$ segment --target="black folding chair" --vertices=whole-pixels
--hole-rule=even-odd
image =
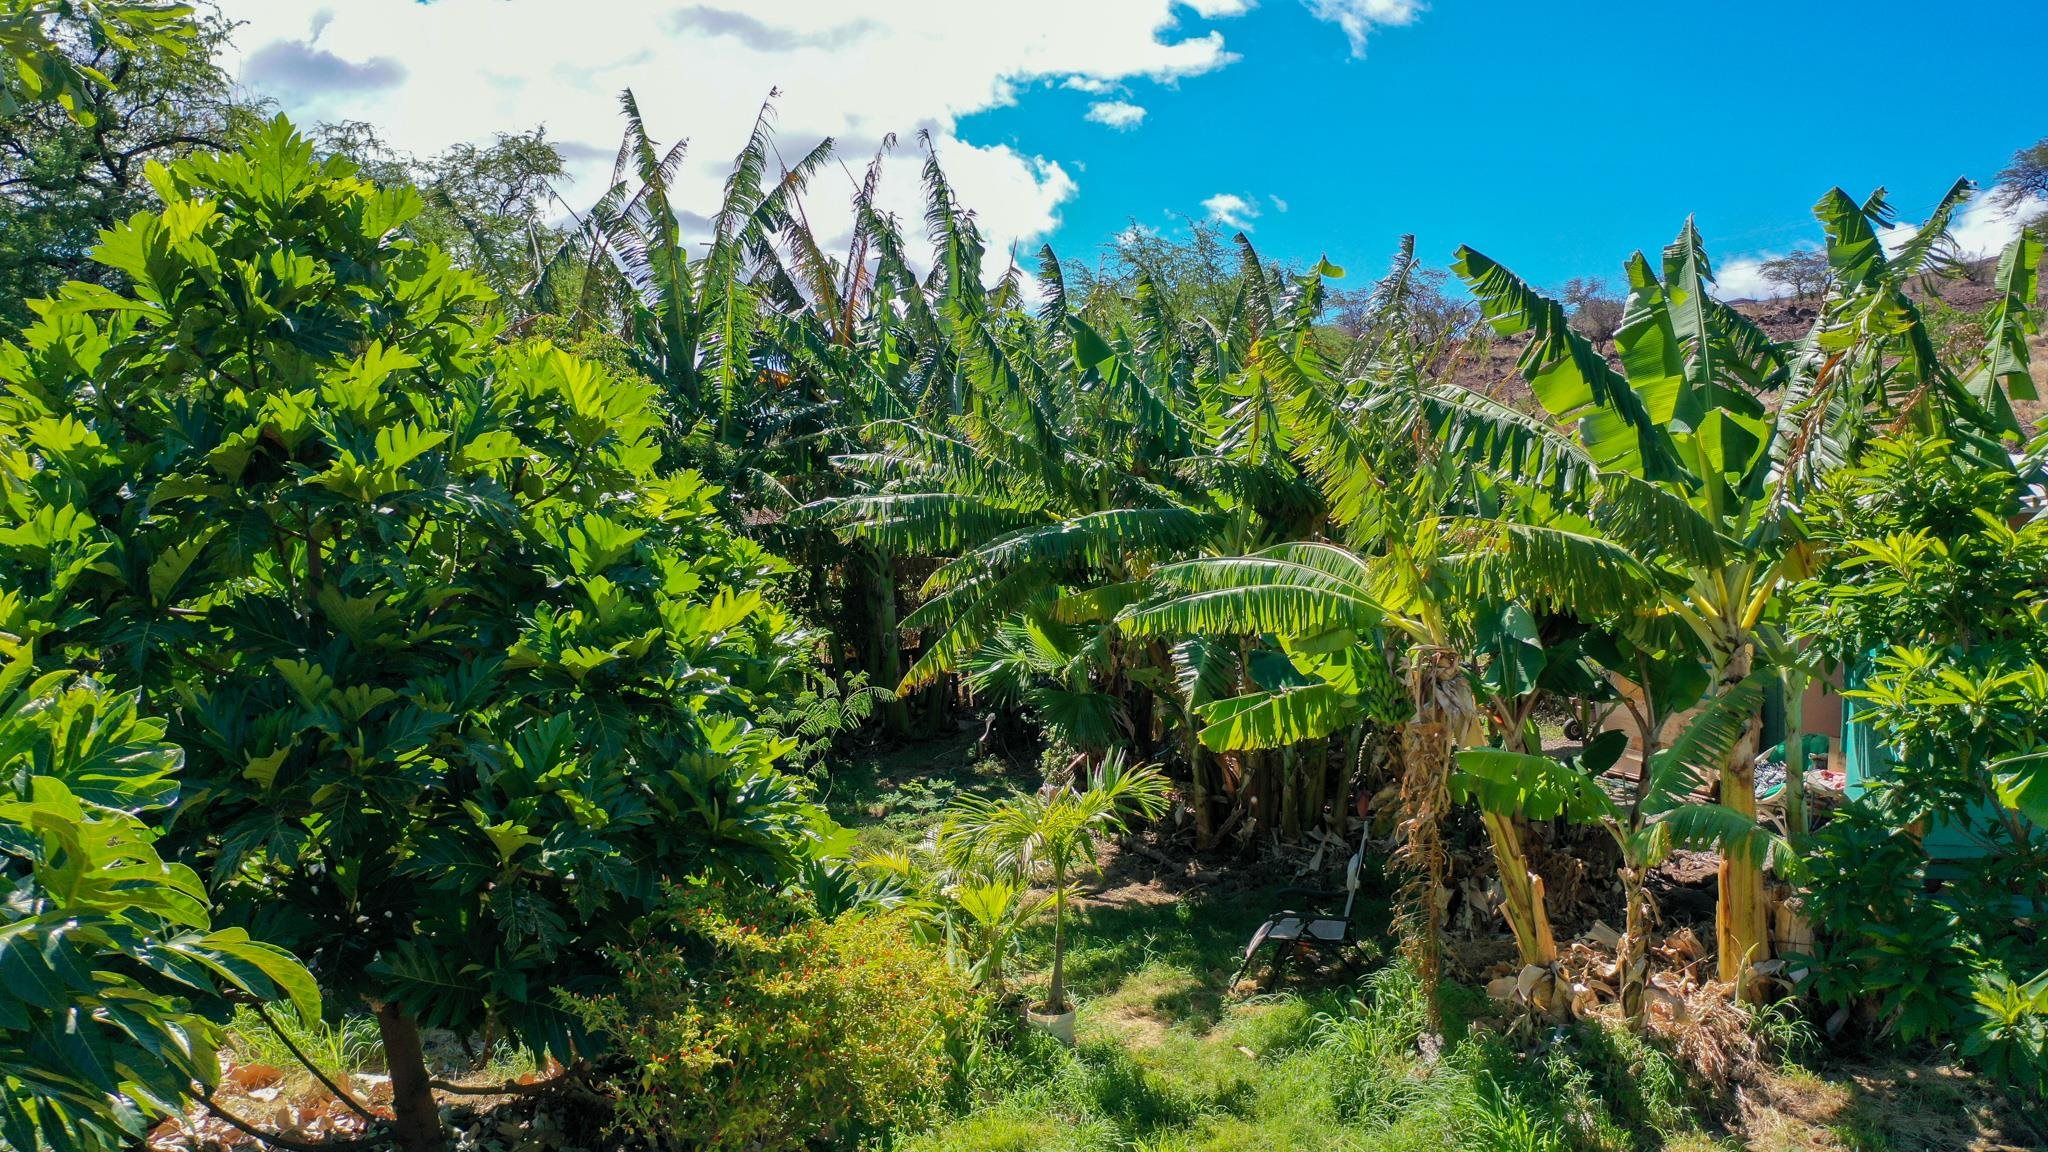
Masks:
[[[1351,917],[1358,889],[1364,845],[1362,836],[1360,850],[1349,859],[1346,870],[1346,898],[1342,915],[1338,917],[1315,915],[1292,910],[1283,910],[1268,918],[1255,933],[1244,954],[1243,961],[1227,986],[1234,988],[1251,968],[1260,949],[1271,943],[1280,949],[1275,964],[1276,976],[1292,955],[1303,949],[1320,951],[1326,948],[1340,948],[1352,940]]]

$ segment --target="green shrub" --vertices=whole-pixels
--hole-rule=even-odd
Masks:
[[[154,832],[138,815],[176,802],[181,751],[163,740],[164,724],[138,714],[136,696],[115,694],[90,679],[59,671],[31,682],[29,658],[11,640],[0,639],[7,660],[0,670],[0,919],[0,1148],[88,1152],[133,1147],[155,1119],[181,1111],[195,1084],[205,1092],[218,1081],[221,1030],[213,1021],[229,992],[265,999],[290,997],[299,1012],[317,1019],[321,1004],[311,976],[290,956],[236,928],[212,928],[206,889],[193,869],[160,858]]]
[[[1876,1014],[1879,1029],[1908,1041],[1946,1038],[1960,1021],[1961,1006],[1968,1000],[1978,942],[1951,901],[1968,889],[1959,888],[1947,901],[1928,894],[1925,857],[1917,841],[1898,828],[1882,794],[1847,803],[1811,842],[1806,911],[1822,929],[1810,955],[1813,992],[1824,1005],[1844,1009],[1868,1000]]]
[[[1856,467],[1836,474],[1812,499],[1807,525],[1825,562],[1801,588],[1791,623],[1820,653],[1863,670],[1862,685],[1846,692],[1859,703],[1859,719],[1882,737],[1896,762],[1870,792],[1844,807],[1810,844],[1807,912],[1821,932],[1809,961],[1815,994],[1827,1005],[1874,1007],[1879,1031],[1909,1042],[1957,1040],[1987,1073],[2023,1091],[2039,1090],[2040,1023],[2029,994],[2005,981],[2004,972],[2037,972],[2048,963],[2048,944],[2022,909],[2048,898],[2041,823],[2048,817],[2048,614],[2048,520],[2019,518],[2032,472],[1978,446],[1924,438],[1872,443]],[[1944,824],[1986,850],[1979,858],[1946,862],[1935,886],[1923,837]]]
[[[662,468],[656,390],[542,342],[503,339],[482,282],[405,232],[423,204],[412,188],[378,188],[343,158],[324,158],[281,117],[235,153],[200,155],[149,171],[165,205],[108,230],[94,258],[128,277],[125,292],[76,283],[34,308],[40,318],[0,352],[0,632],[36,637],[38,657],[69,666],[118,669],[186,751],[188,788],[166,848],[217,877],[223,917],[304,956],[339,1001],[370,1000],[396,1053],[416,1052],[418,1027],[499,1031],[568,1061],[575,1043],[560,993],[599,978],[588,962],[654,906],[661,878],[718,870],[778,884],[800,868],[817,839],[802,787],[777,766],[794,744],[757,720],[801,680],[812,638],[773,598],[787,565],[727,528],[701,475]],[[431,1143],[438,1125],[419,1059],[391,1057],[395,1106],[408,1145]]]
[[[620,991],[574,1002],[586,1025],[608,1037],[633,1070],[619,1085],[615,1119],[622,1133],[662,1148],[746,1148],[763,1152],[825,1145],[848,1147],[892,1128],[913,1128],[930,1121],[944,1104],[960,1036],[973,1026],[971,991],[935,951],[917,942],[904,919],[894,913],[819,921],[798,901],[752,888],[697,881],[672,888],[664,907],[644,923],[632,948],[619,956]]]
[[[2024,984],[2014,983],[2001,972],[1991,971],[1979,977],[1972,996],[1977,1015],[1963,1041],[1962,1049],[1987,1075],[2016,1093],[2039,1102],[2048,1102],[2048,972]]]

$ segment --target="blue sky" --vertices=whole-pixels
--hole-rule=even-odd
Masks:
[[[1757,260],[1815,239],[1808,207],[1834,183],[1860,196],[1882,183],[1908,218],[1922,214],[1957,175],[1989,180],[2015,149],[2048,133],[2040,98],[2048,0],[1962,0],[1958,3],[1632,2],[1554,4],[1477,0],[218,0],[239,26],[227,64],[301,120],[366,119],[399,147],[421,154],[541,124],[572,160],[571,203],[596,197],[620,129],[618,93],[632,88],[657,138],[693,143],[679,178],[687,226],[700,227],[764,97],[776,90],[777,139],[788,156],[832,135],[849,170],[821,176],[806,205],[822,232],[845,227],[852,179],[888,133],[898,139],[880,200],[909,221],[919,216],[916,135],[927,131],[993,247],[1029,253],[1048,238],[1069,258],[1087,258],[1132,221],[1165,231],[1224,208],[1270,257],[1302,264],[1325,252],[1362,283],[1383,268],[1400,234],[1412,231],[1432,264],[1469,242],[1544,285],[1579,275],[1613,276],[1633,249],[1656,250],[1695,212],[1734,293],[1754,285]],[[1992,246],[2013,227],[1981,207],[1961,220],[1968,240]]]
[[[1092,96],[1050,86],[959,122],[961,137],[1041,153],[1074,171],[1079,192],[1061,207],[1055,247],[1089,252],[1131,221],[1167,229],[1219,192],[1239,195],[1259,209],[1250,236],[1268,256],[1303,262],[1325,251],[1356,278],[1380,271],[1401,232],[1415,232],[1420,252],[1438,264],[1467,242],[1544,284],[1577,275],[1615,276],[1630,251],[1663,245],[1691,212],[1723,261],[1818,238],[1808,208],[1835,183],[1859,196],[1883,184],[1903,214],[1922,214],[1958,175],[1989,182],[2015,149],[2048,133],[2040,97],[2048,7],[2042,0],[1972,0],[1939,8],[1919,3],[1612,3],[1563,5],[1441,0],[1407,26],[1375,30],[1361,59],[1297,3],[1266,3],[1241,16],[1215,21],[1239,61],[1168,85],[1132,81],[1124,98],[1148,113],[1127,132],[1078,121]]]

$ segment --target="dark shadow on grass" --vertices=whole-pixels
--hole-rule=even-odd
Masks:
[[[1163,1128],[1180,1127],[1192,1122],[1199,1110],[1190,1101],[1168,1090],[1123,1047],[1110,1041],[1090,1045],[1082,1056],[1090,1071],[1088,1092],[1097,1112],[1113,1120],[1123,1132],[1146,1135]]]
[[[1164,904],[1082,905],[1069,911],[1066,979],[1082,996],[1099,995],[1115,990],[1147,965],[1157,964],[1191,973],[1195,983],[1161,995],[1155,1006],[1166,1016],[1205,1027],[1216,1024],[1231,990],[1228,985],[1254,932],[1272,913],[1313,903],[1296,894],[1281,894],[1269,889],[1232,892],[1196,893]],[[1367,959],[1389,954],[1387,900],[1376,894],[1361,893],[1354,911],[1354,929],[1365,937],[1362,951]],[[1312,963],[1295,963],[1296,985],[1350,981],[1364,969],[1354,962],[1319,974]],[[1036,926],[1028,941],[1027,969],[1042,970],[1050,964],[1050,923]]]
[[[914,839],[939,818],[949,804],[965,796],[994,798],[1037,786],[1036,766],[1019,766],[998,758],[978,756],[975,734],[962,732],[895,746],[850,750],[831,759],[829,773],[820,783],[819,799],[836,822],[861,834],[864,847],[879,848]]]

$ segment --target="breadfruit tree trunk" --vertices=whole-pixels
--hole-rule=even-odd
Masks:
[[[377,1006],[376,1015],[391,1081],[394,1139],[403,1152],[440,1152],[447,1147],[447,1140],[433,1095],[417,1023],[395,1003],[384,1003]]]

